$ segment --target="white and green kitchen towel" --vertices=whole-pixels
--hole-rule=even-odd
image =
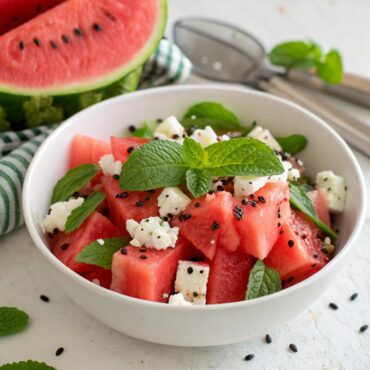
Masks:
[[[41,144],[51,132],[59,124],[57,124],[19,131],[12,131],[0,133],[0,235],[7,234],[23,224],[23,219],[21,207],[21,200],[22,186],[26,171],[35,153]],[[154,54],[147,62],[144,67],[139,89],[178,83],[182,83],[186,81],[190,75],[191,71],[191,63],[183,54],[178,47],[165,39],[162,39],[158,48]]]

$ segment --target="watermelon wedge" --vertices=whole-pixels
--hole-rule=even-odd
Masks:
[[[326,189],[318,189],[308,192],[307,194],[311,201],[316,211],[317,215],[321,221],[325,223],[330,227],[331,224],[329,211],[328,204],[327,192]]]
[[[120,138],[111,136],[111,141],[112,153],[116,160],[120,160],[122,163],[126,162],[130,153],[135,149],[149,141],[149,139],[136,137],[124,137]]]

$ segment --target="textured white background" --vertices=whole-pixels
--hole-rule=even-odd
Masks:
[[[370,323],[370,280],[368,270],[370,262],[370,213],[368,209],[366,224],[344,271],[338,278],[336,283],[310,308],[289,323],[270,333],[274,342],[268,346],[261,338],[225,347],[193,349],[169,347],[142,342],[117,333],[88,316],[69,300],[49,276],[44,261],[33,246],[26,230],[22,229],[0,240],[0,306],[17,306],[26,310],[32,318],[31,327],[22,334],[0,339],[0,365],[6,362],[27,359],[32,359],[45,361],[59,370],[92,369],[148,369],[152,370],[185,369],[336,369],[362,370],[370,369],[370,331],[360,335],[357,330],[364,323]],[[288,0],[282,1],[222,0],[169,0],[169,20],[168,35],[172,21],[186,15],[200,15],[214,17],[233,22],[255,33],[268,48],[278,41],[295,38],[311,38],[328,48],[334,46],[341,49],[347,70],[370,77],[370,2],[366,0]],[[370,194],[370,160],[357,155],[366,176],[367,187]],[[299,352],[294,354],[286,349],[291,341],[297,345]],[[46,294],[52,299],[48,305],[40,301],[39,294]],[[247,364],[242,358],[250,352],[255,354],[255,359]],[[360,294],[356,302],[349,302],[348,297],[356,290]],[[59,346],[65,347],[65,352],[59,358],[53,355]],[[340,305],[337,311],[328,310],[330,300]],[[357,110],[363,116],[370,120],[370,113]],[[194,335],[200,329],[194,328]]]

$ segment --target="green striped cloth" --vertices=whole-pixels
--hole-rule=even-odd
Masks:
[[[0,133],[0,235],[7,234],[23,224],[23,219],[21,207],[21,196],[22,186],[26,171],[29,164],[38,148],[48,135],[58,124],[43,126],[37,128],[20,131]],[[191,63],[184,55],[177,46],[164,39],[162,39],[155,53],[147,62],[144,67],[139,89],[159,86],[176,83],[182,83],[186,81],[190,75],[191,71]]]

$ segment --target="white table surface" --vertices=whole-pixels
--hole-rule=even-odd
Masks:
[[[0,306],[15,306],[26,310],[32,318],[30,328],[21,334],[0,339],[0,365],[7,362],[28,359],[44,361],[60,370],[89,369],[159,369],[329,369],[370,369],[370,331],[359,335],[358,330],[361,325],[370,322],[370,280],[368,270],[370,262],[370,212],[368,208],[365,226],[344,271],[320,299],[297,318],[270,333],[274,342],[268,345],[260,338],[229,346],[209,348],[177,348],[148,343],[133,339],[112,330],[87,315],[66,296],[49,276],[46,267],[46,261],[38,254],[25,228],[0,239]],[[347,70],[370,77],[370,2],[366,0],[288,0],[282,1],[222,0],[169,0],[169,25],[176,19],[186,15],[199,15],[215,17],[236,23],[255,33],[268,48],[278,41],[296,38],[312,38],[327,48],[335,46],[341,49]],[[370,194],[370,160],[356,153],[366,177],[367,189]],[[289,343],[296,343],[299,353],[292,353],[286,349]],[[339,305],[339,311],[328,310],[328,304],[331,300]],[[256,357],[250,362],[243,361],[243,356],[253,352]],[[349,107],[363,116],[370,120],[369,112]],[[50,296],[50,303],[44,303],[39,298],[40,293]],[[354,291],[359,293],[358,299],[351,303],[348,298]],[[61,345],[66,351],[58,358],[54,353]]]

